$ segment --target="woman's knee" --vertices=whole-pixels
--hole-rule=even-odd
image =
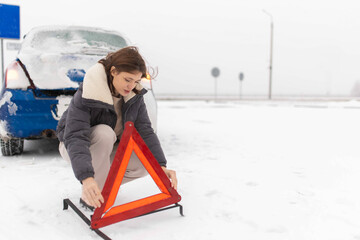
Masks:
[[[130,178],[140,178],[146,176],[148,173],[144,166],[141,162],[137,155],[133,152],[130,158],[126,171],[126,176]]]
[[[116,142],[116,135],[114,131],[110,126],[104,124],[100,124],[91,128],[91,145],[96,144],[94,143],[100,144],[98,143],[103,144],[108,145],[106,144],[111,144],[112,147],[115,142]]]
[[[124,178],[126,179],[126,182],[134,180],[140,178],[144,177],[149,174],[148,173],[146,169],[144,168],[140,168],[136,169],[132,169],[130,170],[128,169],[126,170]]]

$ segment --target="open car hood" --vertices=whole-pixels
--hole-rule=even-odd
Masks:
[[[84,72],[104,56],[76,55],[72,55],[52,54],[48,53],[30,54],[25,54],[21,53],[18,57],[25,66],[36,88],[43,89],[55,89],[78,88],[81,81],[73,78],[71,72],[75,71],[78,72]]]
[[[94,64],[109,53],[126,46],[128,41],[119,33],[96,28],[79,27],[47,26],[45,27],[38,27],[31,30],[26,36],[19,51],[18,58],[25,66],[35,86],[40,89],[55,89],[78,88],[79,84],[82,80],[84,73]]]

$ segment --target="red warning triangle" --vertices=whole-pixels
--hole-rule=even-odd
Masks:
[[[95,229],[138,216],[181,201],[181,197],[174,188],[171,187],[170,181],[149,149],[135,128],[133,122],[127,122],[120,142],[106,181],[102,193],[104,201],[100,208],[96,208],[91,220],[91,227]],[[160,188],[161,193],[124,204],[116,206],[113,206],[123,179],[123,178],[133,150],[134,151],[156,184]]]

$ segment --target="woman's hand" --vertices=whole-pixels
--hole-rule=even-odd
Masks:
[[[177,189],[178,180],[177,182],[176,172],[173,170],[167,169],[167,168],[163,166],[161,167],[170,180],[171,182],[171,187],[173,187],[176,191]]]
[[[82,181],[83,186],[82,190],[83,194],[90,205],[96,208],[101,206],[101,203],[104,203],[104,199],[98,186],[96,182],[93,177],[89,177]]]

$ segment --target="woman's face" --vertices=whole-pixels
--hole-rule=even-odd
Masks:
[[[136,86],[141,80],[142,73],[137,71],[132,73],[126,72],[115,73],[117,72],[115,71],[111,71],[111,75],[113,76],[113,84],[116,90],[120,95],[124,97],[128,95]]]

